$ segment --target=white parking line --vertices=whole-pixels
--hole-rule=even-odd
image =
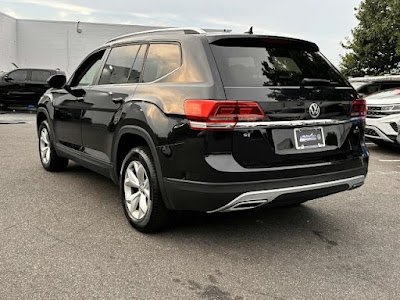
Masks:
[[[381,162],[400,162],[400,160],[378,160]]]

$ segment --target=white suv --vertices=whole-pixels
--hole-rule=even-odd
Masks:
[[[366,97],[367,107],[368,110],[367,115],[367,124],[365,132],[365,136],[369,139],[378,144],[383,143],[400,143],[399,137],[400,111],[400,89],[393,89],[376,93]]]

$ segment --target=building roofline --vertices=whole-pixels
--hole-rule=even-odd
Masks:
[[[8,14],[1,11],[0,10],[0,15],[7,17],[14,20],[18,20],[18,19],[9,15]]]
[[[96,22],[78,21],[80,20],[74,21],[52,20],[31,19],[26,19],[20,18],[22,19],[15,19],[18,21],[40,22],[51,23],[60,23],[77,24],[78,22],[81,24],[101,25],[112,26],[125,26],[129,27],[134,26],[150,28],[155,28],[153,29],[162,28],[166,28],[168,27],[153,26],[137,24],[132,24],[112,23],[106,23]]]

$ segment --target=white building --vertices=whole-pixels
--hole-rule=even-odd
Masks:
[[[49,21],[16,19],[0,12],[0,71],[9,71],[14,69],[12,63],[15,63],[20,68],[45,68],[54,69],[59,68],[67,74],[67,76],[71,75],[82,59],[94,49],[114,37],[129,33],[158,28],[160,27],[128,25],[106,24],[79,22]]]

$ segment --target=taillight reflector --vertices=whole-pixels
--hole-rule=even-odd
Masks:
[[[263,111],[259,105],[255,102],[245,101],[228,101],[206,100],[185,100],[185,111],[186,117],[190,122],[191,129],[208,130],[232,130],[235,126],[237,122],[251,122],[264,120],[265,116]]]

